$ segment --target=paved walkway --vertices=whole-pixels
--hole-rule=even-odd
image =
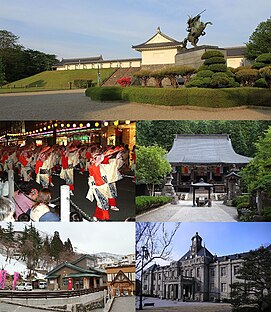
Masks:
[[[123,297],[115,298],[112,308],[111,307],[110,312],[134,312],[135,310],[135,298],[134,296],[131,296],[127,297]]]
[[[162,300],[157,298],[143,297],[143,308],[144,310],[159,311],[171,311],[194,312],[198,312],[196,311],[203,312],[219,312],[217,311],[230,312],[231,310],[231,305],[229,304],[220,304],[208,302],[186,302],[167,300]],[[144,307],[144,303],[154,303],[154,307]],[[138,310],[139,304],[139,298],[137,296],[136,302],[136,306]]]
[[[232,207],[225,206],[221,201],[212,201],[212,207],[192,207],[192,201],[180,201],[177,205],[168,204],[164,206],[157,208],[146,213],[140,215],[136,217],[136,221],[143,222],[236,222],[237,214],[236,208]]]
[[[243,107],[226,109],[218,109],[190,107],[160,106],[136,103],[115,102],[96,102],[85,96],[84,90],[67,90],[65,91],[54,91],[34,92],[7,94],[0,94],[1,116],[1,120],[46,120],[50,119],[91,120],[127,120],[174,120],[178,119],[183,120],[204,120],[208,119],[213,120],[271,120],[271,109],[263,108],[247,108]]]

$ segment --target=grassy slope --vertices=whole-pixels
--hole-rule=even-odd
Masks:
[[[40,73],[36,75],[19,80],[11,83],[3,87],[4,88],[11,86],[19,88],[24,87],[35,87],[47,89],[69,89],[69,82],[76,80],[92,80],[97,83],[97,69],[85,69],[83,70],[47,71]],[[101,80],[103,80],[111,75],[116,69],[100,69],[101,75]]]

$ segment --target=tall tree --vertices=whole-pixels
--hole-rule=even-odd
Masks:
[[[19,49],[23,48],[19,43],[19,36],[16,35],[11,32],[10,32],[6,30],[0,30],[0,49],[15,49],[19,48]]]
[[[51,254],[51,257],[55,257],[54,258],[58,263],[60,259],[60,254],[63,252],[64,248],[64,246],[62,240],[60,238],[59,232],[55,230],[53,238],[51,242],[50,250]]]
[[[1,57],[0,58],[0,87],[5,84],[6,80],[5,79],[5,67]]]
[[[167,151],[162,148],[157,146],[153,146],[147,147],[139,146],[137,153],[137,165],[136,176],[137,182],[146,184],[150,195],[153,196],[154,192],[154,188],[155,184],[161,184],[164,180],[167,174],[171,173],[171,166],[165,156]]]
[[[248,254],[244,259],[243,265],[240,269],[237,278],[241,280],[232,284],[231,287],[232,291],[231,292],[232,304],[237,308],[242,305],[254,303],[258,305],[258,311],[270,311],[271,303],[271,265],[270,267],[271,259],[271,245],[267,248],[261,247],[257,250],[251,251]]]
[[[158,259],[169,260],[171,259],[172,247],[172,241],[177,231],[180,226],[180,223],[172,224],[161,223],[157,222],[153,223],[148,222],[144,223],[136,223],[136,272],[141,280],[140,293],[140,305],[139,309],[142,310],[143,309],[142,304],[143,299],[142,288],[142,281],[143,271]]]
[[[268,18],[267,21],[261,22],[257,27],[250,37],[248,43],[246,43],[246,52],[245,54],[247,58],[251,60],[255,60],[260,54],[265,53],[271,53],[271,18]]]

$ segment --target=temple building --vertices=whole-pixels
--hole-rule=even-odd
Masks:
[[[232,147],[231,141],[228,135],[220,134],[207,134],[202,135],[186,134],[177,134],[174,140],[173,146],[167,155],[167,158],[171,165],[173,170],[173,182],[174,187],[177,192],[190,192],[192,184],[201,181],[212,184],[213,184],[213,192],[225,192],[225,177],[231,172],[237,172],[249,162],[251,158],[237,154]]]
[[[238,271],[242,264],[244,256],[248,253],[243,253],[230,255],[220,256],[213,255],[205,246],[202,246],[202,239],[197,232],[191,239],[192,243],[189,250],[178,260],[173,262],[166,266],[153,265],[143,272],[142,281],[143,291],[143,295],[158,297],[164,299],[178,300],[211,301],[219,301],[230,298],[231,284],[240,280],[237,279]]]

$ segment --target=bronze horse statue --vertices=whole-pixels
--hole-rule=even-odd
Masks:
[[[197,46],[198,41],[200,36],[204,36],[206,34],[205,29],[208,24],[212,25],[212,23],[211,22],[207,22],[205,23],[200,20],[201,15],[205,10],[203,11],[194,17],[190,16],[189,17],[187,22],[188,26],[186,30],[189,32],[189,33],[183,42],[184,48],[186,48],[187,42],[190,42],[194,47]]]

